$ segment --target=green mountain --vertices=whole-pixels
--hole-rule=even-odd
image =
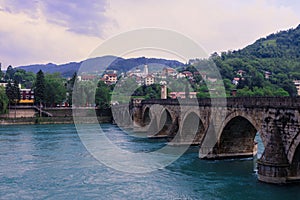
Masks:
[[[252,56],[258,58],[282,58],[287,59],[298,60],[299,62],[300,54],[300,24],[298,27],[294,29],[290,29],[286,31],[281,31],[275,34],[272,34],[266,37],[267,38],[262,38],[258,40],[253,44],[248,46],[245,48],[241,50],[237,51],[234,52],[235,55],[246,56]]]
[[[224,52],[219,55],[215,53],[211,57],[219,68],[224,79],[232,80],[233,78],[238,77],[237,72],[242,69],[244,72],[237,86],[238,91],[240,91],[240,95],[245,96],[245,95],[254,96],[285,96],[284,91],[285,91],[291,96],[296,96],[297,92],[293,82],[293,80],[300,80],[300,25],[296,28],[272,34],[264,38],[259,39],[254,43],[240,50]],[[232,86],[227,86],[227,89],[232,89]]]

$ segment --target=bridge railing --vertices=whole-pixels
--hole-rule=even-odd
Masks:
[[[246,107],[255,107],[255,108],[259,107],[278,108],[299,108],[300,106],[300,98],[298,97],[239,97],[235,98],[227,98],[227,106],[235,107],[239,106]]]
[[[195,104],[196,100],[182,99],[156,99],[144,100],[143,99],[142,104],[150,104],[171,105],[175,105],[208,106],[212,106],[212,105],[217,107],[219,106],[236,107],[252,107],[256,108],[261,107],[267,108],[265,107],[272,108],[290,108],[294,109],[296,108],[300,108],[300,97],[230,97],[228,98],[198,98],[198,104]]]

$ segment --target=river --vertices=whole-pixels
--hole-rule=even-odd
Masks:
[[[273,199],[300,199],[299,185],[291,185],[281,186],[265,184],[258,181],[255,169],[255,160],[251,159],[208,161],[198,159],[198,147],[192,147],[177,160],[167,167],[151,172],[138,174],[121,172],[106,166],[98,161],[88,152],[78,136],[74,125],[22,125],[18,126],[0,126],[0,199],[131,199]],[[155,141],[143,138],[135,138],[120,130],[117,126],[105,123],[102,127],[112,141],[122,148],[132,149],[132,151],[151,150],[158,148],[165,144],[165,140]],[[259,154],[263,148],[259,140]]]

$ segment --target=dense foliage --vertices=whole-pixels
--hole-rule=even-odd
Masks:
[[[45,90],[46,92],[44,94],[44,102],[46,106],[56,106],[61,104],[66,101],[66,92],[65,81],[58,72],[53,74],[46,74],[45,77]]]
[[[144,85],[139,87],[133,92],[132,96],[140,96],[144,98],[145,99],[159,99],[161,95],[160,93],[161,89],[161,86],[158,84],[153,84],[148,86]]]
[[[300,25],[295,29],[291,29],[287,31],[282,31],[257,40],[254,44],[250,45],[243,49],[236,51],[231,51],[220,53],[222,55],[214,54],[210,57],[216,64],[220,71],[223,78],[232,80],[234,77],[238,77],[237,74],[238,70],[244,70],[243,81],[242,79],[237,87],[239,96],[287,96],[285,95],[296,96],[297,92],[293,82],[293,80],[300,80]],[[265,73],[269,73],[270,76],[267,78]]]
[[[16,105],[19,101],[21,97],[20,94],[20,90],[17,82],[16,80],[12,83],[9,81],[6,87],[6,94],[10,104],[14,104]]]
[[[8,97],[7,97],[5,88],[2,86],[0,86],[0,114],[6,113],[7,112],[8,102],[9,102]]]
[[[97,87],[95,97],[95,102],[97,107],[101,109],[106,109],[110,107],[111,95],[111,89],[113,88],[107,85],[102,81],[99,81],[97,85]]]

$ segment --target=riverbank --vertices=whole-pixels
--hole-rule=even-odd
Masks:
[[[1,118],[0,121],[0,125],[24,125],[43,124],[74,124],[74,120],[73,117],[34,117],[14,118]],[[76,118],[76,123],[111,123],[112,121],[112,117],[110,116],[102,116],[97,118],[91,117],[81,117],[80,119]]]
[[[44,108],[42,112],[42,117],[39,117],[39,110],[37,110],[37,107],[31,106],[18,106],[10,109],[9,113],[0,115],[0,125],[6,125],[41,124],[74,124],[73,114],[76,115],[75,123],[108,123],[112,122],[112,114],[110,109],[99,109],[91,107],[92,108],[76,108],[75,113],[73,113],[73,109],[70,107],[56,108],[58,107],[52,108]],[[48,115],[44,115],[43,113],[48,113]]]

